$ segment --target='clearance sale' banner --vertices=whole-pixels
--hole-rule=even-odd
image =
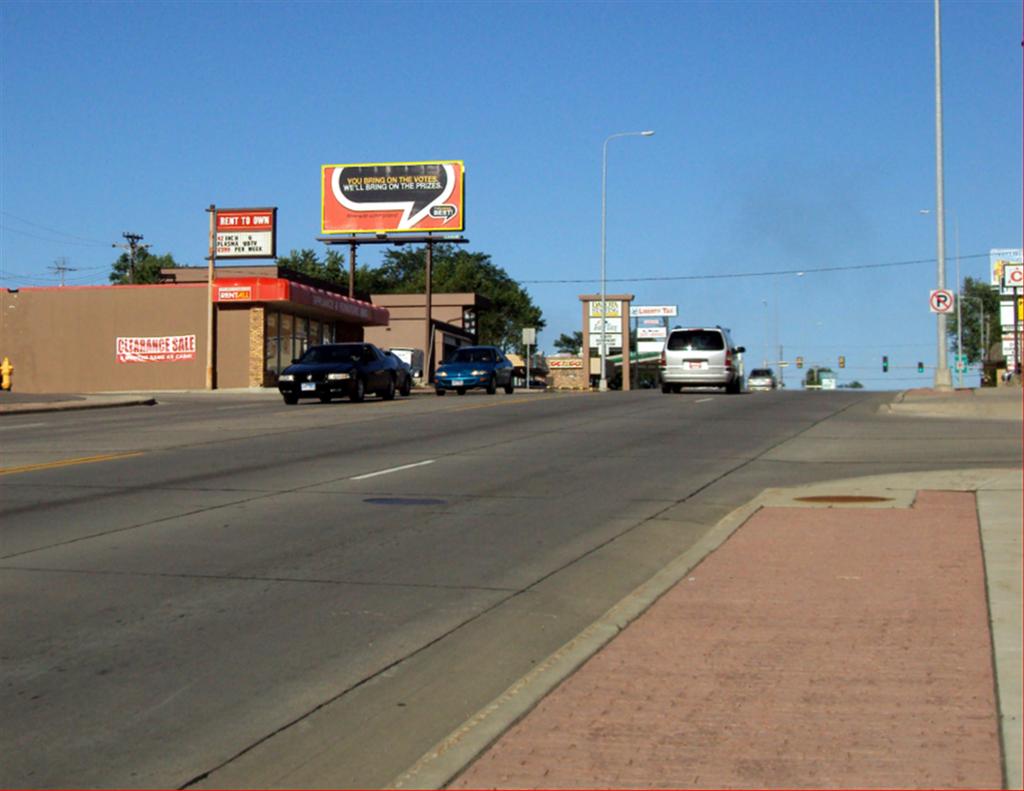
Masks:
[[[322,233],[327,234],[457,231],[464,231],[464,167],[461,161],[432,162],[323,165],[321,177],[322,197]]]

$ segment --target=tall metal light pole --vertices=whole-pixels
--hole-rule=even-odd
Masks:
[[[945,289],[945,230],[944,223],[945,215],[944,206],[942,97],[940,0],[934,0],[935,87],[936,185],[937,257],[937,289]],[[946,318],[945,313],[937,313],[937,359],[933,386],[938,390],[947,390],[952,388],[952,381],[947,359]]]
[[[607,152],[608,142],[615,138],[629,136],[639,136],[648,137],[654,135],[653,129],[644,131],[615,133],[606,138],[603,145],[602,172],[602,204],[601,227],[601,312],[600,355],[600,370],[599,391],[604,392],[608,389],[606,370],[606,356],[607,352],[606,335],[606,325],[607,319],[606,312],[606,193],[607,171]],[[629,349],[624,349],[624,362],[629,359]]]

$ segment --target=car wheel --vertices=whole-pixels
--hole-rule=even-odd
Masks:
[[[388,384],[384,391],[380,395],[385,400],[394,400],[396,393],[396,387],[395,378],[389,375]]]
[[[437,388],[435,392],[437,396],[444,396],[446,393],[445,389]]]
[[[365,382],[363,378],[358,376],[352,381],[350,395],[350,400],[357,403],[363,401],[365,397]]]
[[[408,397],[411,393],[411,376],[406,376],[403,381],[402,385],[399,392],[403,397]]]
[[[661,387],[661,392],[664,394],[669,394],[673,391],[671,385],[662,382]]]
[[[726,385],[726,393],[731,394],[739,394],[741,391],[741,382],[737,379],[730,382]]]
[[[682,392],[682,385],[677,384],[673,384],[672,387],[672,392],[678,394]]]
[[[486,386],[486,393],[489,395],[494,395],[496,392],[496,377],[492,376],[488,382]]]
[[[504,392],[507,394],[513,394],[514,390],[514,384],[511,376],[508,381],[504,387]]]
[[[298,396],[285,394],[283,397],[284,403],[287,405],[296,405],[298,402]]]
[[[321,403],[331,403],[332,396],[329,393],[318,396]]]
[[[461,396],[466,394],[467,391],[465,387],[458,387],[460,388],[456,388],[456,390],[457,394]]]

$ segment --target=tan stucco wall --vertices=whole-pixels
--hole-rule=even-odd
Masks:
[[[241,388],[249,386],[250,324],[250,305],[221,305],[217,313],[217,329],[216,368],[217,374],[216,387],[221,388]]]
[[[108,286],[104,287],[0,291],[0,356],[8,356],[15,367],[12,388],[26,392],[84,392],[200,388],[205,386],[206,354],[206,286]],[[196,335],[196,354],[193,360],[168,362],[118,363],[115,352],[117,337],[151,337],[174,335]]]

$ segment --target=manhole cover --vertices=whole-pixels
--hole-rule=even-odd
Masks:
[[[390,497],[379,497],[377,498],[367,498],[363,501],[371,504],[386,505],[410,506],[423,505],[438,505],[445,504],[444,500],[432,498],[412,498]]]
[[[813,503],[842,503],[846,504],[888,502],[892,500],[892,498],[862,495],[819,495],[817,496],[808,496],[793,498],[798,501]]]

